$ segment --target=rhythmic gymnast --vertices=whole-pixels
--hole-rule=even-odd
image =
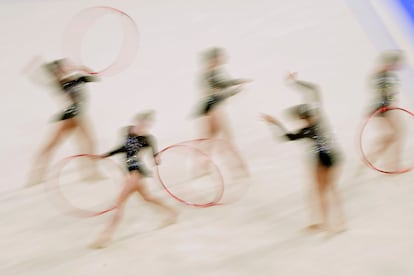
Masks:
[[[402,126],[401,128],[401,119],[396,112],[387,111],[388,106],[389,107],[397,106],[397,99],[399,80],[395,72],[402,67],[403,56],[400,51],[386,51],[380,57],[380,64],[371,78],[375,93],[374,104],[374,108],[370,113],[380,110],[384,110],[379,112],[377,118],[379,119],[380,125],[378,128],[383,134],[380,140],[376,144],[378,148],[366,156],[373,162],[387,150],[394,146],[395,148],[394,155],[396,169],[400,168],[400,157],[402,153],[402,138],[404,131]]]
[[[233,79],[228,77],[223,67],[226,62],[226,56],[224,50],[220,48],[214,48],[207,50],[204,56],[205,67],[202,74],[201,81],[205,96],[202,99],[200,109],[197,111],[199,115],[203,117],[204,121],[202,128],[202,137],[210,139],[219,138],[220,136],[229,143],[234,149],[232,134],[224,110],[224,104],[225,100],[241,92],[244,84],[251,82],[251,80],[245,79]],[[236,168],[240,173],[240,175],[245,175],[246,171],[241,168]],[[212,144],[206,150],[211,153],[213,150]]]
[[[105,158],[120,153],[124,153],[126,158],[125,160],[128,173],[125,179],[124,187],[117,200],[116,205],[115,213],[110,223],[100,236],[97,241],[92,244],[92,247],[97,248],[105,247],[110,241],[112,236],[122,217],[124,204],[131,195],[136,192],[141,195],[144,200],[164,209],[169,214],[169,218],[165,223],[165,225],[175,223],[177,215],[176,211],[159,200],[150,195],[146,188],[144,178],[150,176],[149,172],[145,167],[139,155],[143,149],[147,148],[151,149],[155,164],[159,164],[159,160],[156,147],[155,138],[148,132],[153,122],[153,112],[143,112],[145,113],[138,114],[135,119],[135,125],[128,127],[127,133],[124,144],[120,147],[108,153],[101,155]]]
[[[208,49],[205,55],[205,62],[206,66],[202,76],[202,82],[205,92],[205,96],[202,101],[202,106],[199,111],[200,115],[206,118],[205,132],[203,136],[207,138],[212,138],[222,134],[229,140],[231,140],[231,136],[229,128],[225,120],[222,108],[225,100],[241,92],[243,84],[250,82],[250,80],[244,79],[232,79],[227,77],[222,67],[225,63],[226,59],[224,50],[219,48]]]
[[[44,65],[46,70],[52,77],[53,81],[65,97],[69,104],[54,120],[57,124],[57,128],[49,140],[44,147],[42,147],[34,163],[27,186],[38,184],[44,181],[49,161],[53,152],[60,143],[74,131],[77,130],[80,135],[81,141],[85,147],[82,151],[89,154],[93,154],[95,150],[94,140],[84,113],[85,92],[84,88],[87,83],[97,81],[97,78],[86,72],[92,72],[89,68],[72,64],[66,59],[59,59]]]
[[[335,176],[339,163],[339,151],[333,142],[331,136],[325,127],[322,122],[320,107],[316,107],[309,104],[302,104],[292,108],[291,110],[294,117],[301,120],[305,123],[305,127],[294,133],[289,132],[278,120],[269,115],[264,114],[262,117],[267,123],[278,126],[285,134],[283,136],[290,140],[295,140],[307,138],[311,140],[313,144],[315,178],[316,182],[317,200],[317,211],[321,216],[322,222],[312,223],[307,227],[310,230],[321,230],[326,231],[331,234],[345,230],[345,217],[342,204],[342,201],[336,186]],[[329,221],[329,214],[336,210],[339,222],[335,224]],[[313,90],[317,100],[319,98],[317,90]],[[313,190],[311,188],[310,199],[313,199]],[[315,204],[311,204],[311,213],[315,213],[312,207]],[[300,86],[302,82],[297,81],[296,84]],[[306,87],[309,87],[308,82]],[[315,87],[312,83],[312,87]]]

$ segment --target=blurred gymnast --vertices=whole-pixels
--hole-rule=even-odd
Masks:
[[[214,48],[207,50],[204,57],[205,65],[202,75],[202,85],[204,89],[205,96],[203,100],[199,115],[204,116],[206,120],[203,136],[207,138],[211,138],[219,136],[221,133],[227,140],[232,140],[232,136],[222,110],[223,104],[226,99],[235,95],[240,92],[241,92],[243,84],[250,82],[250,80],[244,79],[232,79],[228,77],[224,71],[223,66],[226,62],[226,56],[224,50],[220,48]]]
[[[205,66],[202,73],[201,81],[204,92],[204,96],[201,102],[201,108],[197,111],[199,115],[203,117],[204,121],[202,125],[202,137],[210,139],[221,137],[232,145],[233,143],[233,137],[225,113],[223,109],[225,100],[233,96],[242,91],[243,85],[252,81],[247,79],[233,79],[228,77],[223,67],[226,62],[226,55],[224,49],[218,48],[212,48],[207,50],[203,57],[203,59]],[[213,149],[211,144],[207,149],[210,153]],[[244,169],[241,175],[245,175],[246,171]]]
[[[308,89],[311,88],[313,101],[314,105],[308,103],[299,105],[294,107],[290,110],[292,115],[297,119],[301,120],[305,123],[304,127],[295,133],[288,132],[284,126],[276,118],[265,114],[261,116],[266,122],[277,126],[284,132],[284,136],[290,140],[296,140],[306,138],[310,139],[313,143],[314,159],[314,167],[316,186],[311,188],[309,193],[311,212],[311,214],[320,214],[322,222],[312,223],[306,228],[310,230],[325,231],[329,234],[340,232],[345,230],[345,217],[341,198],[336,186],[336,175],[339,164],[339,152],[333,141],[332,137],[324,125],[321,117],[320,98],[316,85],[296,80],[296,75],[289,75],[288,79],[300,87]],[[329,218],[332,213],[336,212],[338,220],[336,223],[332,223]],[[315,198],[314,191],[316,191],[317,204],[317,208],[314,208],[315,204],[311,199]]]
[[[60,143],[74,131],[77,129],[81,144],[84,148],[82,152],[93,154],[95,150],[93,137],[88,123],[84,113],[84,105],[85,95],[84,87],[86,83],[97,81],[97,77],[88,73],[91,69],[81,66],[77,66],[71,63],[66,59],[61,59],[45,64],[44,67],[51,77],[52,82],[65,97],[68,102],[68,106],[53,121],[57,121],[56,129],[44,147],[42,147],[35,161],[26,187],[41,183],[45,180],[48,164],[53,152]]]
[[[136,192],[146,201],[164,209],[170,215],[164,225],[175,223],[177,215],[176,211],[166,205],[160,200],[155,198],[150,195],[145,186],[144,178],[151,175],[142,162],[140,156],[142,149],[147,148],[151,149],[155,164],[158,165],[159,161],[154,137],[149,134],[149,130],[153,123],[153,112],[149,111],[138,114],[135,118],[135,125],[127,127],[127,134],[124,142],[122,146],[106,154],[101,156],[105,158],[120,153],[125,153],[125,160],[128,173],[125,179],[124,187],[117,200],[116,205],[115,213],[110,223],[97,240],[92,245],[93,248],[101,248],[107,246],[111,239],[122,217],[124,204],[131,195]]]
[[[402,153],[402,138],[404,131],[401,125],[401,119],[398,115],[398,112],[394,112],[387,110],[387,108],[397,106],[397,99],[399,80],[395,72],[402,67],[403,55],[401,51],[396,50],[394,51],[387,51],[381,54],[378,67],[370,79],[372,82],[375,92],[374,107],[370,114],[377,111],[380,125],[378,128],[382,134],[380,139],[376,144],[378,148],[366,156],[373,162],[384,153],[394,145],[394,156],[396,169],[400,169],[400,157]]]

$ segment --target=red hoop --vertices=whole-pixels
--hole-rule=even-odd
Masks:
[[[124,36],[122,45],[116,59],[108,66],[98,71],[88,72],[90,74],[96,74],[102,76],[112,76],[127,68],[133,62],[138,50],[138,29],[134,20],[126,13],[116,8],[105,6],[97,6],[82,10],[79,14],[76,15],[69,25],[64,33],[63,44],[63,51],[65,56],[79,64],[83,64],[81,56],[81,44],[88,28],[94,21],[103,16],[113,13],[119,16],[123,27]]]
[[[60,179],[63,168],[71,161],[81,157],[88,157],[94,159],[106,159],[97,155],[83,154],[80,154],[67,157],[58,162],[56,166],[56,172],[54,176],[47,187],[48,192],[54,192],[55,197],[51,198],[60,202],[55,202],[66,209],[69,209],[69,213],[75,216],[82,217],[93,217],[97,216],[102,215],[116,209],[116,206],[114,205],[98,211],[93,211],[80,208],[74,205],[64,194],[61,189],[60,184]],[[122,170],[116,163],[112,161],[113,166],[116,166],[118,170]],[[109,158],[105,160],[110,160]]]
[[[364,151],[362,144],[362,140],[365,129],[370,120],[381,113],[383,113],[392,110],[399,110],[404,112],[414,117],[414,113],[406,109],[398,107],[381,107],[376,110],[369,115],[362,125],[359,137],[359,143],[361,155],[364,162],[371,168],[379,172],[387,174],[400,174],[408,172],[414,169],[414,165],[411,167],[406,168],[399,170],[393,171],[389,171],[381,169],[376,166],[370,161],[368,159]]]
[[[203,208],[211,207],[217,205],[221,199],[223,195],[224,191],[224,184],[222,176],[219,169],[215,163],[209,158],[210,157],[198,149],[187,145],[180,144],[176,144],[167,147],[162,150],[158,153],[162,163],[162,154],[174,148],[180,148],[178,147],[190,149],[202,156],[205,157],[212,166],[216,172],[218,176],[219,180],[219,184],[220,186],[214,199],[209,202],[205,203],[200,203],[192,202],[181,197],[175,194],[168,186],[161,176],[160,170],[160,166],[156,166],[156,173],[158,180],[167,193],[171,196],[176,200],[180,202],[189,206]]]
[[[213,138],[196,138],[198,139],[188,140],[179,143],[177,144],[183,145],[200,144],[205,143],[220,144],[225,147],[225,149],[228,153],[232,155],[233,165],[236,164],[236,167],[240,168],[243,172],[243,179],[247,180],[250,175],[249,170],[243,159],[233,145],[227,141],[223,139]],[[238,178],[237,193],[229,187],[226,188],[226,184],[233,181],[235,177],[229,177],[226,173],[222,171],[223,178],[224,184],[224,193],[222,199],[215,205],[224,205],[233,203],[239,200],[244,196],[248,189],[248,182],[245,182],[244,185],[240,184],[240,178]],[[222,163],[220,169],[225,169]],[[203,152],[207,155],[211,154],[208,152]],[[236,187],[234,184],[232,188]]]

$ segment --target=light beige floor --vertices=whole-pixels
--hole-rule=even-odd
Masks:
[[[94,218],[81,219],[65,215],[52,203],[42,187],[11,193],[1,199],[2,236],[1,275],[137,275],[141,274],[150,275],[411,275],[414,271],[411,255],[414,249],[412,234],[414,227],[412,195],[414,191],[411,175],[387,176],[365,169],[357,178],[348,172],[342,179],[341,186],[345,199],[349,231],[329,239],[321,234],[309,234],[301,230],[308,221],[304,198],[308,177],[305,168],[298,162],[303,160],[298,156],[297,168],[288,170],[273,158],[268,158],[267,165],[252,166],[253,177],[247,194],[236,203],[204,209],[191,208],[175,203],[161,190],[156,182],[148,183],[156,195],[163,198],[180,210],[179,219],[175,225],[159,229],[164,216],[155,209],[135,197],[131,198],[126,208],[126,216],[110,246],[102,250],[91,250],[88,246],[110,218],[110,214]],[[283,155],[283,150],[279,150],[279,156]],[[268,153],[276,153],[271,148]]]

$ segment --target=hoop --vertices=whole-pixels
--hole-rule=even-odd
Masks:
[[[67,157],[58,162],[55,168],[55,174],[47,187],[47,191],[51,192],[55,195],[53,199],[60,201],[55,203],[59,204],[62,207],[69,209],[69,213],[75,216],[82,217],[93,217],[97,216],[102,215],[116,209],[115,205],[96,211],[88,210],[78,207],[69,200],[64,194],[60,186],[60,179],[63,169],[69,162],[81,157],[86,157],[97,160],[100,159],[110,160],[97,155],[85,154],[80,154]],[[113,161],[109,162],[119,170],[121,170],[120,166]]]
[[[160,172],[160,166],[156,166],[156,175],[158,180],[167,193],[179,202],[180,202],[189,206],[203,208],[211,207],[217,205],[221,199],[223,195],[224,191],[224,181],[219,169],[215,163],[210,159],[208,155],[196,148],[191,146],[180,144],[176,144],[167,147],[161,150],[157,155],[160,156],[162,161],[162,154],[166,153],[166,152],[175,148],[185,148],[190,149],[196,153],[207,159],[210,164],[214,169],[218,175],[219,187],[215,196],[214,199],[209,202],[205,203],[197,203],[183,198],[176,194],[171,190],[163,179]]]
[[[383,107],[379,108],[370,114],[364,122],[361,128],[360,134],[359,137],[359,143],[360,151],[363,161],[371,168],[379,172],[387,174],[400,174],[408,172],[414,169],[414,165],[400,170],[390,171],[381,169],[376,166],[370,161],[368,159],[364,151],[362,144],[362,140],[365,129],[368,123],[376,116],[382,113],[392,110],[399,110],[404,112],[414,117],[414,113],[406,109],[398,107],[394,107],[388,106],[390,107]]]
[[[196,138],[198,139],[188,140],[179,143],[177,144],[184,145],[211,143],[214,145],[219,145],[224,146],[226,151],[231,155],[232,163],[233,166],[237,167],[237,171],[238,170],[243,172],[238,174],[238,177],[230,176],[224,170],[226,166],[228,170],[233,171],[226,165],[220,163],[220,168],[222,172],[224,184],[224,193],[222,199],[215,205],[224,205],[233,203],[237,201],[244,196],[248,189],[248,182],[241,183],[240,180],[248,180],[250,173],[248,168],[245,162],[233,145],[227,141],[223,139],[215,138]],[[205,152],[201,150],[213,160],[214,163],[215,159],[210,156],[209,152]],[[237,179],[237,186],[233,181]],[[244,176],[241,179],[240,176]]]
[[[120,18],[123,28],[123,42],[117,56],[113,62],[104,68],[98,71],[88,72],[90,74],[94,74],[102,76],[112,76],[127,68],[133,62],[138,50],[138,29],[134,19],[126,13],[116,8],[105,6],[98,6],[85,9],[76,15],[70,23],[64,33],[63,42],[63,52],[65,56],[79,64],[83,64],[81,56],[81,47],[83,39],[92,23],[103,16],[110,14],[116,14]]]

